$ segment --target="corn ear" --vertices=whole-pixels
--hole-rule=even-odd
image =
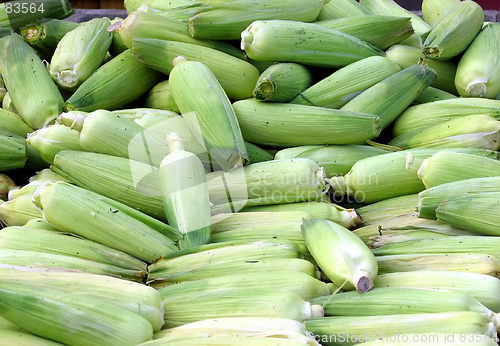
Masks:
[[[33,132],[28,136],[27,141],[40,155],[42,159],[49,163],[53,163],[54,158],[56,154],[63,150],[84,150],[79,143],[79,133],[63,125],[57,124],[53,124]]]
[[[267,103],[252,99],[236,101],[233,105],[244,139],[257,144],[281,148],[290,146],[309,145],[340,144],[358,144],[370,139],[376,138],[380,134],[381,128],[381,121],[378,116],[359,112],[294,104],[276,103]]]
[[[144,107],[153,108],[172,111],[177,113],[181,113],[174,99],[170,89],[170,84],[168,80],[166,80],[159,83],[149,90],[145,97]]]
[[[304,220],[302,227],[303,235],[307,246],[311,254],[322,270],[325,274],[334,284],[347,290],[355,289],[359,292],[363,293],[369,291],[373,286],[373,281],[377,275],[377,264],[373,255],[368,248],[357,236],[353,234],[347,229],[335,223],[326,220],[316,219]]]
[[[20,116],[15,113],[0,108],[0,131],[4,131],[21,137],[26,137],[30,133],[34,131],[31,127],[26,124]]]
[[[0,345],[11,346],[20,346],[24,345],[41,346],[61,346],[62,344],[43,338],[37,336],[26,332],[14,330],[6,330],[2,329],[1,334],[2,332],[2,340],[0,343]]]
[[[398,65],[388,58],[377,56],[366,58],[348,65],[342,68],[303,91],[290,102],[296,104],[311,105],[328,108],[339,108],[343,106],[359,94],[381,81],[400,71]]]
[[[174,67],[170,74],[169,79],[172,87],[173,97],[189,127],[200,142],[205,146],[214,166],[219,166],[224,170],[228,171],[248,163],[249,158],[235,112],[232,107],[228,97],[216,77],[211,71],[208,66],[202,63],[180,59],[174,62]]]
[[[141,346],[160,346],[164,345],[179,346],[202,346],[200,345],[209,346],[230,346],[234,345],[249,346],[303,346],[309,344],[304,341],[293,340],[280,337],[250,337],[228,336],[213,336],[215,337],[203,338],[184,339],[173,341],[168,339],[164,340],[160,339],[141,344]],[[312,345],[317,345],[317,343],[313,343]]]
[[[149,38],[134,38],[131,50],[134,56],[140,61],[154,69],[167,74],[170,74],[173,68],[173,60],[178,56],[182,56],[188,60],[197,61],[206,65],[216,77],[218,81],[230,99],[235,100],[243,99],[251,97],[254,86],[260,74],[258,69],[251,64],[228,54],[214,49],[189,43],[169,41]]]
[[[455,79],[455,84],[460,95],[464,97],[482,97],[494,99],[498,99],[500,95],[500,81],[497,77],[500,72],[499,66],[500,62],[497,57],[500,51],[500,24],[496,23],[492,23],[485,25],[461,57],[457,67],[457,73]]]
[[[306,89],[311,86],[313,79],[311,72],[305,66],[294,63],[279,63],[270,66],[260,75],[253,92],[253,97],[261,101],[280,102],[288,102]]]
[[[31,201],[31,196],[22,196],[15,199],[5,202],[0,200],[0,219],[1,223],[7,226],[21,226],[33,218],[37,218],[42,217],[40,213],[34,206]]]
[[[75,110],[89,112],[100,109],[112,109],[120,108],[140,97],[161,80],[161,74],[157,71],[151,69],[133,57],[131,51],[127,50],[112,59],[103,65],[98,69],[84,82],[77,89],[66,102],[64,106],[64,111],[73,111]],[[113,92],[113,98],[109,94],[111,89]],[[129,82],[134,80],[134,84]]]
[[[417,105],[420,104],[433,102],[441,100],[455,99],[458,97],[446,91],[430,86],[425,90],[414,100],[413,105]]]
[[[419,199],[418,194],[410,194],[386,199],[360,207],[356,209],[363,220],[363,225],[365,226],[382,221],[391,217],[414,212]]]
[[[423,18],[426,23],[433,27],[455,9],[460,4],[461,0],[423,0],[421,9]]]
[[[342,18],[353,18],[368,15],[370,15],[370,12],[355,0],[340,0],[336,1],[330,1],[324,4],[316,20],[319,21],[335,19]]]
[[[434,26],[425,39],[422,46],[425,56],[433,59],[446,60],[453,58],[466,50],[466,49],[480,31],[484,22],[484,12],[480,5],[473,1],[463,1],[438,23]]]
[[[346,66],[352,63],[371,56],[381,56],[385,55],[380,49],[359,39],[336,30],[323,27],[315,24],[292,21],[272,20],[268,21],[258,20],[248,26],[241,34],[241,49],[245,50],[248,56],[252,59],[260,61],[285,61],[299,63],[307,65],[331,68],[338,68]],[[303,37],[309,37],[305,41]]]

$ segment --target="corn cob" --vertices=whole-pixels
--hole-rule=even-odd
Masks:
[[[0,151],[2,154],[0,157],[0,171],[5,171],[17,169],[25,167],[27,156],[25,139],[16,135],[11,135],[10,133],[0,130]]]
[[[241,49],[245,50],[250,58],[261,61],[284,61],[300,63],[307,65],[331,68],[338,68],[346,66],[352,63],[371,56],[383,56],[384,52],[374,46],[359,39],[336,30],[309,23],[276,20],[268,21],[257,20],[247,27],[241,34]]]
[[[497,57],[500,53],[500,24],[494,23],[490,23],[485,26],[466,50],[460,60],[457,67],[457,73],[455,79],[455,84],[460,95],[464,97],[482,97],[494,99],[498,99],[500,94],[500,81],[497,76],[500,72],[498,66],[500,62]]]
[[[111,110],[122,107],[140,97],[161,80],[161,73],[150,68],[135,59],[129,49],[109,61],[98,69],[83,83],[78,88],[65,103],[64,108],[65,111],[77,110],[89,112],[99,109],[107,109]],[[113,90],[113,97],[109,97],[109,90]],[[134,80],[134,84],[129,82]]]
[[[54,158],[56,154],[63,150],[83,150],[79,142],[79,133],[63,125],[57,124],[53,124],[35,131],[28,135],[27,141],[40,155],[42,159],[49,163],[53,163]]]
[[[411,19],[409,18],[379,15],[363,15],[365,16],[343,18],[323,21],[316,21],[315,24],[340,31],[346,34],[356,37],[377,47],[384,50],[407,39],[415,33],[411,24]]]
[[[267,272],[256,272],[251,275],[244,273],[233,274],[201,279],[192,281],[188,281],[174,284],[168,283],[153,286],[161,295],[165,299],[169,299],[180,296],[184,299],[191,296],[195,296],[214,289],[240,288],[251,289],[271,289],[294,293],[307,300],[322,296],[331,294],[330,287],[325,283],[307,274],[299,272],[283,272],[269,271]]]
[[[255,288],[215,288],[192,293],[185,296],[181,293],[163,297],[165,308],[165,323],[164,328],[170,328],[205,319],[223,317],[276,317],[293,319],[301,322],[309,318],[323,316],[323,310],[321,306],[313,306],[304,300],[296,293],[271,289]]]
[[[218,346],[231,346],[235,345],[248,346],[300,346],[309,345],[304,341],[302,341],[287,339],[280,337],[250,337],[228,336],[214,336],[216,337],[203,338],[184,339],[173,341],[168,339],[164,340],[160,339],[139,345],[142,346],[161,346],[165,345],[174,346]],[[311,345],[318,345],[316,342]]]
[[[33,203],[42,210],[43,217],[51,224],[62,230],[76,234],[125,252],[146,262],[153,262],[169,252],[175,251],[176,246],[172,240],[145,224],[124,213],[105,202],[98,195],[91,192],[63,182],[52,183],[48,182],[39,188],[33,198]],[[70,215],[76,211],[76,218],[80,219],[83,224],[67,223],[58,215]]]
[[[0,343],[0,345],[5,346],[21,346],[25,345],[38,346],[61,346],[62,344],[43,338],[37,336],[30,333],[16,330],[3,330],[1,331],[2,335],[2,340]]]
[[[294,320],[283,318],[243,317],[236,317],[234,318],[226,318],[208,319],[187,324],[174,328],[163,330],[154,335],[154,340],[162,339],[162,342],[186,340],[194,338],[200,338],[206,335],[210,338],[215,337],[235,337],[280,338],[296,340],[311,345],[319,345],[315,340],[308,335],[303,324]]]
[[[433,102],[443,100],[454,99],[458,98],[456,96],[446,91],[430,86],[416,98],[412,104],[413,105],[418,105],[420,104]]]
[[[500,149],[500,122],[488,115],[483,115],[479,114],[455,118],[427,128],[406,133],[391,140],[389,145],[405,149],[417,148],[434,147],[451,148],[456,147],[460,148],[467,147],[494,150]]]
[[[295,160],[276,160],[252,164],[229,172],[214,172],[207,175],[210,200],[214,205],[230,203],[232,209],[236,206],[240,207],[247,206],[269,204],[278,204],[300,202],[315,200],[326,194],[329,187],[325,180],[324,170],[311,160],[305,159],[297,159]],[[243,201],[244,205],[238,206],[239,202]],[[231,212],[222,210],[219,212]]]
[[[412,26],[416,33],[402,43],[419,48],[421,47],[422,40],[421,36],[429,32],[431,28],[425,21],[415,14],[405,9],[393,0],[360,0],[360,4],[366,8],[372,15],[381,15],[401,17],[410,17]]]
[[[313,81],[313,77],[309,69],[302,65],[294,63],[278,63],[270,66],[260,75],[253,92],[253,97],[261,101],[280,102],[288,102],[294,98],[309,87],[310,87]]]
[[[59,91],[50,76],[46,68],[40,59],[29,45],[17,34],[12,34],[7,44],[5,55],[1,54],[4,61],[1,65],[2,76],[10,96],[21,116],[27,125],[35,129],[41,128],[52,122],[62,111],[63,99]],[[32,91],[37,89],[37,94]]]
[[[419,198],[418,194],[410,194],[386,199],[357,208],[357,211],[363,220],[363,225],[365,226],[385,220],[392,217],[408,213],[411,213],[415,211]]]
[[[209,192],[205,173],[202,162],[193,154],[185,150],[181,139],[175,132],[167,136],[167,138],[170,153],[163,159],[160,165],[160,172],[162,179],[163,201],[167,220],[171,226],[179,230],[182,236],[179,242],[179,247],[183,248],[197,246],[205,244],[210,241],[211,228]]]
[[[418,130],[438,124],[456,117],[470,115],[482,114],[491,116],[497,119],[500,119],[500,101],[480,98],[454,98],[456,99],[443,100],[419,105],[410,107],[403,112],[396,120],[393,127],[393,136],[395,137],[413,131]]]
[[[385,128],[395,120],[415,99],[420,94],[430,85],[437,75],[435,71],[425,64],[418,63],[403,70],[389,77],[369,88],[354,98],[341,108],[341,110],[356,112],[364,112],[377,115],[381,118],[382,128]],[[381,99],[385,102],[374,102]]]
[[[405,314],[378,316],[346,316],[317,318],[306,320],[305,325],[307,330],[311,332],[322,345],[329,346],[343,345],[348,346],[371,340],[375,340],[382,337],[388,338],[407,335],[411,333],[429,333],[440,332],[449,335],[463,333],[469,335],[481,334],[492,335],[496,332],[496,325],[485,314],[471,311],[457,311],[453,312]],[[446,345],[446,343],[439,343],[439,345]]]
[[[4,317],[19,324],[23,328],[37,335],[69,345],[89,345],[96,344],[96,339],[100,345],[135,345],[150,340],[153,334],[152,326],[147,320],[136,314],[114,304],[90,297],[78,296],[68,292],[50,288],[33,287],[25,283],[21,285],[2,283],[0,289],[1,303]]]
[[[417,172],[418,177],[427,188],[450,182],[473,178],[489,177],[494,176],[499,176],[498,170],[500,166],[500,161],[490,158],[462,152],[441,151],[422,161],[418,159],[414,159],[411,154],[407,154],[407,165],[406,169],[413,172]]]
[[[461,0],[423,0],[422,5],[422,16],[425,22],[434,27],[438,22],[444,18],[456,8],[460,4]]]
[[[197,138],[205,147],[212,161],[213,166],[220,166],[223,170],[228,171],[249,163],[249,158],[235,112],[232,107],[228,97],[207,65],[199,62],[176,58],[173,69],[170,74],[169,79],[172,89],[173,97],[189,127]]]
[[[376,56],[360,60],[340,69],[329,76],[316,83],[309,88],[305,90],[292,100],[290,103],[308,105],[312,105],[329,108],[339,108],[343,106],[355,97],[360,93],[394,74],[400,71],[400,68],[391,60],[384,57]]]
[[[458,94],[455,84],[455,80],[457,68],[457,64],[452,61],[446,61],[427,59],[420,49],[406,45],[401,44],[397,44],[390,47],[386,52],[386,58],[393,60],[403,69],[407,68],[417,63],[422,58],[426,64],[438,74],[431,85],[439,89],[441,89],[457,96]]]
[[[368,248],[357,236],[353,234],[347,229],[337,224],[330,221],[318,219],[304,220],[302,227],[303,236],[309,251],[324,273],[334,284],[347,290],[355,289],[361,293],[369,291],[373,286],[373,281],[377,275],[377,264],[375,258]]]
[[[129,14],[125,20],[116,22],[109,30],[119,35],[126,47],[131,48],[133,39],[138,38],[149,38],[182,42],[192,44],[199,45],[218,50],[243,60],[243,53],[232,45],[222,42],[212,40],[212,38],[205,40],[196,39],[191,36],[188,30],[188,26],[182,21],[177,20],[168,16],[157,13],[140,12],[136,11]]]
[[[500,279],[489,275],[464,272],[440,270],[419,270],[421,271],[401,272],[384,274],[378,275],[374,283],[375,287],[411,287],[422,288],[443,289],[464,292],[469,294],[485,306],[494,311],[499,311],[500,307],[500,301],[497,294],[492,293],[498,291],[500,284]]]
[[[376,256],[380,274],[424,270],[441,270],[467,272],[488,275],[500,278],[500,261],[492,256],[484,254],[458,254],[438,253],[436,254],[416,254]]]
[[[379,117],[375,115],[351,111],[301,105],[278,103],[266,103],[253,99],[248,99],[235,102],[233,106],[245,140],[258,144],[276,147],[283,147],[305,145],[343,144],[358,144],[370,139],[376,138],[380,134],[381,126]]]
[[[477,194],[493,192],[500,192],[499,184],[500,182],[500,177],[485,177],[483,178],[475,178],[442,184],[432,187],[421,192],[418,197],[418,203],[417,207],[419,214],[417,215],[421,218],[436,219],[435,210],[442,202],[461,194],[465,196],[472,194]]]
[[[0,108],[0,131],[8,132],[21,137],[26,137],[28,133],[35,131],[30,127],[16,114],[12,112]]]
[[[262,240],[250,242],[240,241],[233,242],[218,243],[216,248],[214,245],[205,245],[194,248],[189,248],[175,253],[175,257],[170,256],[159,261],[149,266],[148,284],[166,281],[175,281],[178,276],[190,271],[194,273],[198,270],[210,270],[210,266],[215,265],[223,266],[227,264],[231,265],[234,261],[238,261],[238,266],[243,261],[253,262],[253,261],[285,259],[297,259],[303,257],[297,244],[293,243],[283,244],[285,243],[277,241]],[[223,273],[227,275],[227,269]]]
[[[254,86],[260,74],[257,68],[247,62],[220,51],[206,47],[182,42],[178,42],[147,38],[134,38],[131,50],[134,56],[140,61],[154,69],[167,74],[170,74],[173,68],[173,60],[178,56],[182,56],[188,60],[198,61],[204,64],[211,70],[230,99],[235,100],[243,99],[251,97]]]
[[[144,107],[153,108],[172,111],[177,113],[181,113],[171,93],[169,81],[166,80],[159,83],[149,90],[145,97],[144,103]]]
[[[368,15],[370,15],[370,12],[356,1],[352,0],[338,0],[336,1],[330,1],[324,4],[316,20],[319,21],[335,19],[342,18],[353,18]]]
[[[291,20],[303,22],[314,22],[325,2],[324,0],[313,0],[315,1],[301,0],[271,1],[261,0],[241,0],[236,3],[232,2],[212,6],[197,13],[189,19],[188,28],[192,37],[200,39],[233,40],[241,39],[241,32],[255,21],[263,18],[262,12],[266,12],[264,18],[268,20]]]
[[[463,1],[456,7],[438,23],[432,29],[428,34],[422,46],[425,56],[433,59],[448,60],[458,55],[464,51],[474,39],[481,29],[484,21],[484,12],[480,5],[473,1]]]
[[[8,175],[4,174],[0,174],[0,199],[5,200],[8,196],[9,192],[15,190],[19,188],[16,184]]]
[[[306,158],[317,162],[319,166],[324,168],[327,177],[330,177],[347,174],[354,164],[361,159],[387,153],[385,149],[364,145],[329,145],[325,146],[302,146],[289,148],[278,151],[275,155],[274,159],[278,160],[300,158]]]

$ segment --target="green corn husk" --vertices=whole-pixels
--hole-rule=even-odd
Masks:
[[[160,165],[160,172],[162,180],[163,201],[167,220],[169,224],[179,230],[182,235],[178,242],[180,249],[206,244],[210,242],[211,230],[211,221],[209,191],[206,177],[202,162],[196,155],[185,150],[181,139],[175,132],[167,136],[167,141],[170,153],[163,159]]]
[[[364,15],[357,17],[352,17],[329,20],[316,21],[315,24],[340,31],[346,34],[356,37],[377,47],[384,50],[407,39],[415,33],[411,24],[411,19],[407,17],[399,17],[379,15]]]
[[[435,154],[424,160],[413,158],[410,153],[407,157],[407,165],[406,169],[412,172],[416,172],[419,179],[421,179],[426,188],[428,188],[445,183],[467,179],[484,177],[499,176],[500,161],[495,159],[462,152],[452,152],[447,150]]]
[[[380,134],[381,126],[379,117],[375,115],[351,111],[294,104],[260,102],[254,99],[247,99],[233,103],[233,107],[239,122],[243,136],[248,141],[257,144],[280,148],[292,146],[309,145],[342,144],[358,144],[370,139],[376,138]]]
[[[159,124],[164,120],[175,119],[179,116],[178,112],[168,110],[164,110],[151,108],[134,108],[136,109],[120,110],[115,110],[114,113],[125,117],[129,117],[135,121],[138,124],[145,128],[151,127],[151,126]]]
[[[63,182],[52,183],[48,182],[39,188],[33,198],[33,203],[40,209],[45,220],[61,230],[82,236],[125,252],[146,262],[153,262],[169,252],[174,251],[177,247],[171,239],[147,225],[115,208],[101,199],[99,195]],[[58,215],[70,215],[77,212],[75,216],[82,224],[64,222]]]
[[[150,38],[171,41],[175,41],[198,45],[218,50],[238,58],[243,59],[243,53],[235,47],[226,43],[212,40],[212,38],[205,40],[196,39],[191,36],[189,32],[188,27],[184,22],[159,13],[141,12],[137,11],[129,14],[125,20],[118,22],[108,29],[109,30],[119,35],[127,47],[131,49],[133,39],[138,38]]]
[[[16,184],[8,175],[0,173],[0,199],[5,200],[8,196],[11,190],[12,191],[19,189],[19,188]]]
[[[448,92],[454,95],[458,95],[458,94],[455,84],[455,80],[457,68],[457,62],[436,60],[426,58],[421,49],[401,44],[397,44],[390,47],[386,52],[386,58],[393,60],[403,69],[407,68],[417,63],[422,58],[426,64],[438,74],[430,85]]]
[[[455,311],[453,312],[409,314],[403,314],[379,316],[340,316],[311,319],[305,322],[306,329],[315,335],[315,339],[325,346],[334,346],[341,345],[346,346],[355,345],[362,341],[375,340],[382,337],[386,339],[396,338],[400,336],[406,336],[413,333],[444,333],[457,336],[460,332],[469,335],[493,335],[496,331],[497,322],[493,322],[483,313],[468,311]],[[447,345],[447,343],[439,343],[439,345]]]
[[[26,143],[26,158],[27,156],[26,162],[24,167],[27,169],[34,171],[39,171],[50,167],[50,164],[43,160],[39,153],[28,143]]]
[[[43,338],[37,336],[30,333],[16,330],[7,330],[1,329],[2,337],[2,341],[0,341],[0,345],[5,346],[21,346],[25,345],[38,346],[61,346],[62,344]]]
[[[150,68],[134,58],[130,50],[126,50],[103,65],[86,80],[77,89],[66,102],[64,108],[65,111],[76,111],[74,110],[89,112],[99,109],[107,109],[111,110],[122,107],[140,97],[161,80],[161,73]],[[113,92],[113,97],[108,96],[111,89]],[[134,84],[129,82],[134,80]]]
[[[46,22],[33,22],[23,27],[20,32],[25,41],[45,58],[49,58],[53,55],[60,40],[69,32],[77,28],[80,24],[72,22],[58,19],[52,19]]]
[[[22,226],[27,222],[32,219],[41,217],[40,213],[34,206],[31,201],[31,196],[22,196],[15,199],[6,202],[0,201],[0,219],[1,223],[7,226]]]
[[[212,265],[218,265],[223,266],[227,264],[231,265],[237,261],[239,266],[241,261],[253,262],[253,261],[285,259],[298,259],[303,257],[302,251],[297,244],[292,242],[285,243],[282,241],[260,240],[251,242],[239,241],[235,241],[213,244],[204,245],[194,248],[188,248],[177,252],[168,256],[149,266],[148,284],[154,284],[166,281],[175,281],[178,276],[191,271],[195,275],[195,271],[200,270],[204,271],[209,270]],[[224,270],[224,275],[228,274],[227,270]]]
[[[303,22],[314,22],[325,2],[324,0],[293,0],[279,1],[257,0],[241,0],[237,2],[229,2],[212,6],[197,13],[189,19],[188,28],[192,37],[200,39],[233,40],[237,40],[241,38],[241,32],[255,21],[263,19],[263,17],[267,20],[291,20]]]
[[[337,224],[330,221],[318,219],[304,220],[302,227],[302,232],[308,249],[320,268],[331,281],[336,285],[346,290],[351,290],[355,289],[361,293],[369,291],[373,286],[373,281],[377,276],[378,267],[375,258],[367,246],[355,235],[345,228]]]
[[[163,299],[171,299],[179,296],[183,299],[201,294],[204,292],[219,288],[222,289],[243,288],[248,289],[271,289],[294,293],[307,300],[322,296],[331,294],[331,289],[327,284],[307,274],[299,272],[276,272],[256,272],[251,275],[244,273],[233,274],[184,282],[173,284],[168,283],[153,286],[161,295]]]
[[[490,319],[496,320],[496,313],[490,310],[469,295],[463,292],[447,290],[439,290],[412,288],[393,287],[377,287],[363,294],[354,291],[335,294],[329,296],[323,305],[325,316],[376,316],[406,314],[431,313],[470,311],[484,314]]]
[[[245,142],[245,146],[249,155],[250,163],[256,163],[269,161],[273,160],[274,156],[272,154],[265,150],[249,142]]]
[[[175,112],[180,114],[180,111],[171,93],[169,81],[166,80],[159,83],[149,90],[145,97],[144,103],[144,107],[160,109],[161,110],[167,110]]]
[[[34,131],[33,129],[24,122],[20,116],[15,113],[0,108],[0,131],[8,132],[21,137],[26,137],[30,133]]]
[[[387,153],[385,149],[364,145],[329,145],[325,146],[302,146],[289,148],[278,151],[275,155],[275,160],[299,158],[306,158],[317,162],[319,166],[324,168],[327,177],[330,177],[347,174],[354,164],[358,161],[365,158]]]
[[[245,207],[240,210],[240,212],[290,212],[307,213],[313,216],[311,218],[328,220],[339,224],[346,228],[352,228],[363,223],[363,221],[358,213],[353,209],[347,209],[333,203],[326,201],[317,202],[315,201],[311,201],[307,202],[289,203],[282,204],[268,205]]]
[[[295,340],[309,345],[319,345],[314,339],[308,335],[303,324],[297,321],[285,318],[242,317],[235,317],[233,318],[226,318],[208,319],[187,324],[155,333],[154,338],[159,346],[162,343],[173,342],[197,338],[238,337],[245,339],[249,337],[256,338],[260,341],[265,337],[266,339],[279,338]],[[151,341],[149,345],[155,345]]]
[[[141,344],[140,346],[158,346],[162,345],[181,346],[212,346],[210,345],[219,346],[230,346],[234,345],[249,346],[298,346],[311,345],[311,342],[300,341],[293,339],[287,339],[280,337],[256,337],[222,336],[215,336],[213,337],[205,338],[205,337],[190,339],[192,338],[173,341],[168,339],[164,341],[160,339]],[[312,345],[319,345],[316,343],[312,343]]]
[[[391,273],[378,275],[374,283],[376,287],[410,287],[421,288],[444,289],[468,293],[478,301],[488,308],[494,311],[499,311],[500,305],[500,301],[497,295],[493,293],[498,291],[500,284],[500,279],[489,275],[455,271],[437,270],[421,270],[419,271]]]
[[[344,176],[334,177],[330,179],[330,183],[337,194],[342,194],[346,193],[351,196],[362,202],[369,203],[377,202],[385,199],[417,193],[425,189],[425,185],[415,172],[406,170],[405,166],[406,162],[406,155],[411,152],[416,160],[422,160],[427,158],[442,150],[438,148],[429,148],[427,149],[416,149],[406,150],[384,154],[362,159],[355,163],[349,172]],[[468,148],[450,148],[445,150],[497,158],[496,152],[482,149]]]
[[[0,102],[2,102],[4,97],[7,92],[3,79],[0,74]]]
[[[498,203],[500,196],[500,192],[491,192],[487,193],[476,194],[465,196],[455,196],[440,203],[435,211],[437,220],[443,223],[462,228],[481,235],[485,235],[496,236],[500,235],[500,229],[498,225]],[[476,217],[479,213],[482,217]]]
[[[51,170],[78,186],[102,195],[121,203],[160,220],[166,220],[160,189],[161,185],[159,171],[150,165],[124,158],[95,153],[65,150],[56,155]]]
[[[52,122],[62,111],[62,106],[64,101],[57,87],[52,80],[46,67],[30,46],[17,34],[12,34],[6,49],[5,54],[1,54],[4,61],[1,67],[2,76],[10,96],[18,111],[21,117],[28,125],[34,129],[43,127]],[[37,93],[32,92],[37,89]]]
[[[455,84],[460,95],[464,97],[482,97],[496,99],[500,98],[500,81],[497,76],[500,73],[498,56],[500,53],[500,24],[496,23],[491,23],[484,26],[481,31],[472,42],[461,57],[457,67],[457,73],[455,79]]]
[[[53,163],[54,158],[56,154],[63,150],[84,150],[79,142],[79,133],[63,125],[58,124],[54,124],[35,131],[28,135],[27,142],[29,144],[39,153],[42,159],[49,163]]]
[[[335,19],[344,18],[353,18],[368,15],[370,15],[370,12],[356,1],[354,0],[338,0],[336,1],[330,1],[324,4],[316,20],[319,21]]]
[[[401,196],[386,199],[360,207],[356,209],[363,220],[363,226],[366,226],[383,221],[392,217],[400,215],[415,212],[419,198],[418,194],[409,194]]]
[[[119,55],[128,49],[130,49],[124,43],[122,38],[117,33],[113,32],[112,33],[112,39],[111,44],[108,51],[112,57]],[[111,25],[113,25],[118,22],[123,20],[125,19],[119,17],[115,17],[112,21],[111,19]]]
[[[6,111],[8,111],[17,115],[19,115],[19,113],[12,100],[9,93],[7,91],[4,96],[2,102],[2,108]]]
[[[329,108],[339,108],[343,106],[359,94],[376,84],[400,71],[398,65],[391,60],[384,57],[376,56],[366,58],[348,65],[338,70],[329,76],[316,83],[302,92],[290,102],[295,104],[312,105]]]
[[[186,268],[182,271],[173,270],[172,273],[168,272],[164,272],[160,278],[152,282],[152,286],[156,286],[155,281],[158,281],[159,286],[166,284],[174,284],[180,282],[200,280],[224,276],[239,272],[246,273],[250,275],[263,272],[267,273],[282,272],[289,272],[290,274],[298,272],[303,273],[318,279],[320,278],[319,272],[316,267],[310,261],[298,258],[285,258],[275,257],[277,258],[238,260],[230,260],[225,262],[215,263],[208,263],[203,266]]]
[[[237,168],[248,163],[249,159],[237,117],[227,95],[222,87],[217,81],[215,74],[211,72],[208,66],[202,63],[194,61],[185,61],[185,59],[174,60],[174,67],[170,74],[169,79],[172,89],[173,96],[188,126],[192,131],[200,143],[204,144],[211,160],[211,165],[218,166],[227,171]]]
[[[488,115],[483,115],[480,114],[455,118],[427,128],[407,133],[390,140],[389,145],[405,149],[438,147],[447,148],[457,148],[470,147],[483,149],[496,150],[500,149],[500,122]]]
[[[301,202],[318,199],[325,195],[329,187],[325,181],[324,170],[311,160],[305,159],[298,159],[294,160],[276,160],[259,163],[251,164],[229,172],[214,172],[207,175],[210,200],[214,205],[230,203],[230,210],[220,210],[219,212],[231,213],[239,210],[244,206]],[[239,209],[232,211],[235,207]]]
[[[0,294],[3,298],[0,303],[3,317],[15,322],[27,330],[37,335],[69,345],[95,345],[97,340],[100,345],[135,345],[150,340],[153,335],[153,328],[147,320],[136,314],[114,304],[90,297],[78,296],[59,289],[34,287],[26,283],[19,285],[8,283],[2,283],[0,287]]]
[[[381,15],[401,17],[410,17],[412,26],[416,33],[402,43],[415,47],[420,48],[422,43],[422,39],[421,36],[427,34],[432,28],[418,16],[402,7],[399,4],[392,0],[360,0],[360,4],[366,8],[372,15]]]
[[[29,220],[26,224],[23,225],[23,227],[28,228],[32,228],[45,230],[54,231],[59,231],[59,230],[51,225],[42,218],[36,218],[38,219],[33,219]]]
[[[393,127],[393,136],[395,137],[413,131],[439,124],[447,120],[462,116],[481,114],[493,116],[496,119],[500,119],[500,100],[495,100],[479,98],[456,98],[454,99],[437,101],[410,107],[403,112],[396,120]]]
[[[341,108],[341,110],[356,112],[362,111],[370,114],[374,114],[380,117],[382,124],[382,128],[385,128],[393,122],[415,99],[420,94],[430,85],[437,75],[428,65],[419,63],[403,70],[387,78],[371,87],[354,98]]]
[[[417,208],[419,218],[436,219],[436,215],[435,210],[442,202],[447,200],[456,196],[468,196],[474,194],[478,194],[494,192],[500,192],[500,177],[486,177],[482,178],[475,178],[456,181],[437,185],[421,192],[418,196],[418,201]]]
[[[5,133],[0,130],[0,152],[2,153],[0,157],[0,172],[22,168],[26,166],[25,165],[27,158],[27,152],[25,140],[23,137],[21,137],[7,133]]]
[[[310,87],[313,81],[313,77],[308,68],[302,65],[294,63],[278,63],[270,66],[260,75],[253,92],[253,97],[260,101],[279,102],[288,102],[294,98],[309,87]]]
[[[416,98],[412,104],[412,105],[416,105],[433,102],[442,100],[455,99],[458,97],[446,91],[430,86],[425,90]]]
[[[137,38],[133,40],[131,50],[134,56],[140,61],[154,69],[169,75],[173,68],[173,60],[178,56],[182,56],[188,60],[197,61],[203,63],[211,70],[230,99],[235,100],[243,99],[251,97],[254,86],[260,74],[257,68],[251,64],[228,54],[214,49],[193,44],[148,38]]]
[[[145,285],[133,282],[128,282],[120,279],[99,275],[83,273],[39,272],[6,272],[1,275],[0,284],[9,283],[24,284],[42,288],[50,288],[72,293],[77,297],[81,296],[98,299],[104,302],[109,302],[117,306],[137,314],[143,317],[151,323],[154,331],[159,331],[164,323],[163,301],[159,293],[154,289]]]
[[[87,22],[83,23],[69,32],[60,40],[50,61],[50,66],[49,71],[52,78],[63,90],[74,91],[99,68],[110,46],[112,38],[112,34],[106,30],[111,24],[109,18],[95,18]]]
[[[460,4],[461,0],[423,0],[421,8],[424,21],[433,27],[455,9]]]
[[[177,295],[163,297],[165,308],[165,323],[164,328],[170,328],[205,319],[223,317],[276,317],[293,319],[301,322],[309,318],[323,316],[323,310],[321,306],[313,306],[304,300],[296,293],[271,289],[257,288],[214,288],[184,296],[181,292]]]
[[[0,252],[0,268],[25,271],[30,272],[76,272],[89,273],[93,274],[111,276],[130,281],[142,282],[147,274],[145,268],[141,270],[124,268],[87,259],[72,256],[45,252],[26,250],[10,250],[2,249]]]
[[[123,3],[128,14],[138,10],[145,5],[147,7],[153,11],[165,11],[180,8],[190,7],[197,4],[194,0],[176,0],[165,2],[163,1],[149,0],[145,2],[142,0],[127,0]]]
[[[480,31],[484,22],[484,12],[480,5],[473,1],[463,1],[456,7],[438,23],[434,27],[428,34],[422,46],[423,51],[426,56],[433,59],[443,60],[447,60],[459,55],[466,49]]]
[[[333,68],[339,68],[371,56],[385,56],[384,52],[376,47],[359,39],[336,30],[323,27],[315,24],[292,21],[274,20],[267,21],[257,20],[248,26],[241,34],[241,49],[246,51],[247,55],[252,59],[260,61],[285,61],[299,63],[306,65]]]
[[[442,237],[451,236],[448,234],[440,233],[432,231],[424,230],[420,230],[420,227],[415,229],[405,230],[403,232],[397,233],[378,235],[371,236],[370,239],[366,242],[367,246],[371,248],[375,248],[393,243],[404,242],[422,238],[433,237]],[[393,228],[398,228],[397,226]]]
[[[441,270],[467,272],[494,276],[500,279],[500,261],[492,256],[484,254],[459,254],[440,253],[436,254],[418,254],[396,255],[376,256],[380,274],[424,270]]]

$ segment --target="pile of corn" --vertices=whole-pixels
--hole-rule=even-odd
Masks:
[[[495,345],[500,324],[500,95],[500,23],[485,23],[483,10],[475,1],[423,0],[423,20],[390,0],[205,0],[126,0],[127,18],[98,18],[78,24],[61,20],[72,11],[54,12],[55,20],[13,24],[6,5],[0,8],[0,26],[14,28],[0,31],[1,100],[0,119],[0,239],[0,345],[152,345],[378,345]],[[29,182],[23,182],[19,174],[30,174]]]

